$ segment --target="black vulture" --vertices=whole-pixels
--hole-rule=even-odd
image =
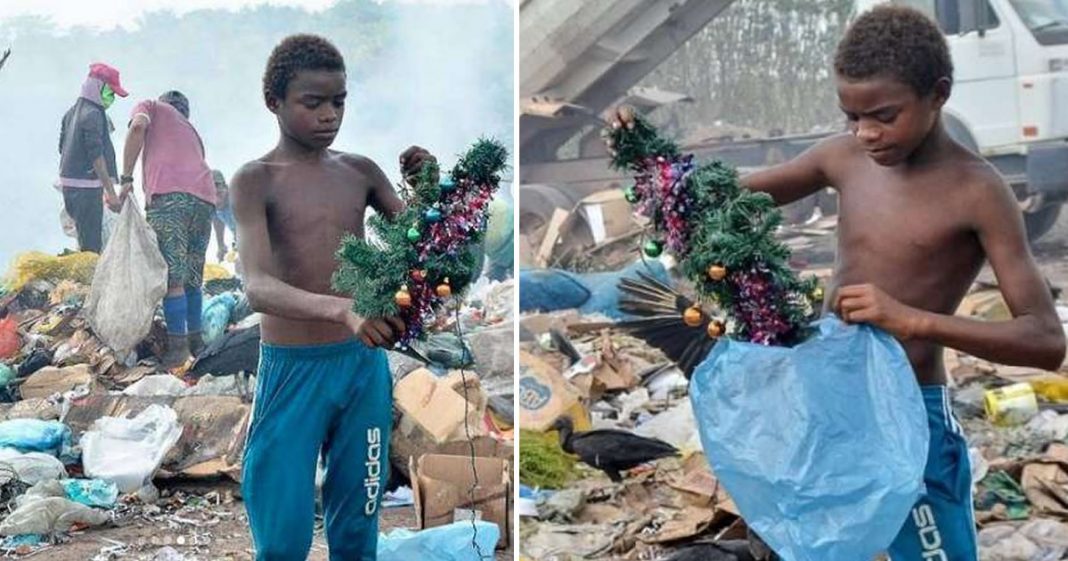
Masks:
[[[657,459],[678,455],[678,450],[673,446],[661,440],[639,436],[626,431],[613,429],[602,429],[575,433],[571,419],[567,417],[562,417],[554,423],[553,428],[559,431],[561,447],[565,452],[576,455],[585,463],[605,472],[612,481],[618,483],[623,481],[620,472]]]

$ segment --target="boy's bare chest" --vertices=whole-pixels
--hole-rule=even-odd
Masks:
[[[974,241],[964,198],[954,186],[929,183],[922,185],[904,185],[886,181],[872,181],[848,186],[839,190],[839,229],[840,247],[844,250],[873,252],[885,258],[891,257],[904,261],[915,259],[925,260],[937,255],[956,252]]]
[[[369,201],[370,186],[358,176],[340,177],[324,174],[273,185],[267,203],[268,226],[271,236],[284,245],[303,240],[324,242],[324,238],[337,239],[346,232],[362,235],[364,217]]]

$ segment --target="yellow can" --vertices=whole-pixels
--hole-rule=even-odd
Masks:
[[[996,425],[1006,426],[1022,424],[1030,420],[1038,411],[1038,405],[1036,395],[1031,385],[1027,383],[1018,383],[986,391],[984,401],[986,414],[989,420]]]

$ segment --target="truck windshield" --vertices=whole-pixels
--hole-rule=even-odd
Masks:
[[[1068,44],[1068,0],[1010,0],[1010,2],[1022,20],[1040,45]]]

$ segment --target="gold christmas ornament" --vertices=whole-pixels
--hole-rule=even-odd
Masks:
[[[402,286],[402,288],[396,292],[394,299],[397,305],[402,308],[406,308],[411,306],[412,302],[411,294],[408,291],[407,286]]]
[[[686,325],[692,327],[698,326],[702,323],[703,315],[699,307],[695,305],[686,309],[683,314],[683,320]]]
[[[443,298],[447,298],[451,296],[452,292],[451,286],[449,284],[449,279],[445,278],[443,283],[438,285],[436,288],[436,293],[439,297]]]
[[[721,321],[717,320],[712,320],[708,325],[707,329],[707,333],[710,338],[716,339],[720,337],[724,334],[725,330],[725,325]]]

